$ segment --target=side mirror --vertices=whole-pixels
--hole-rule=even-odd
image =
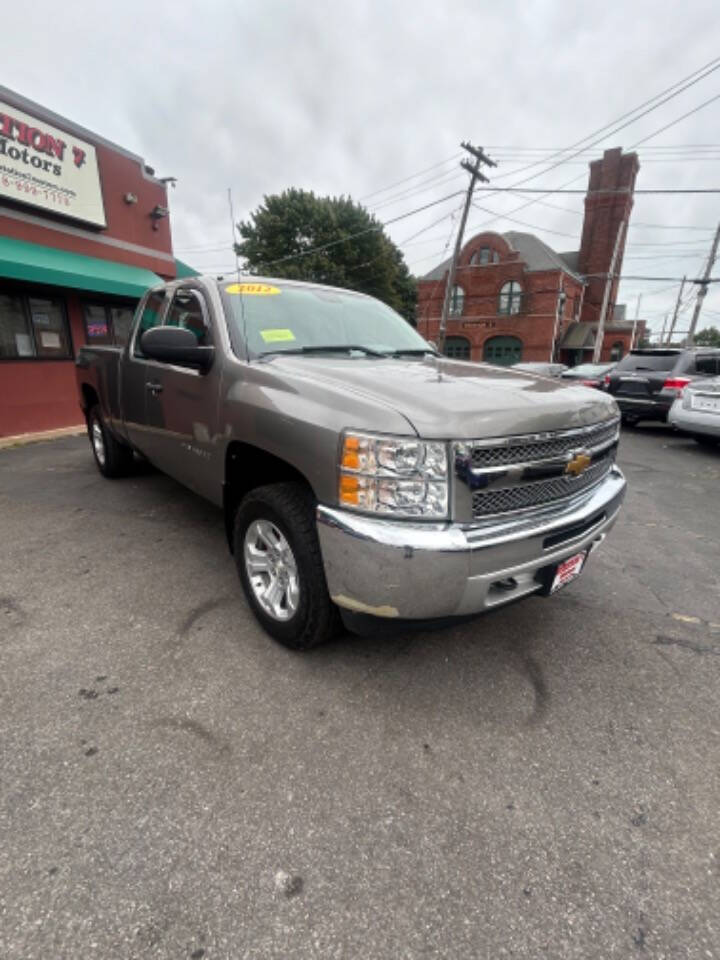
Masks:
[[[214,346],[199,346],[195,334],[190,330],[184,328],[169,326],[159,326],[148,330],[141,335],[140,346],[143,354],[148,358],[168,363],[196,368],[203,372],[207,371],[212,364],[214,356]]]

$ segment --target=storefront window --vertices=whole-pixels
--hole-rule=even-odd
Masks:
[[[112,344],[112,337],[109,326],[106,308],[102,305],[90,304],[85,304],[84,308],[86,335],[88,344],[93,345]]]
[[[2,294],[0,298],[0,359],[11,359],[35,358],[42,359],[66,359],[71,357],[71,348],[63,303],[59,300],[8,295]]]
[[[125,346],[128,342],[134,311],[130,306],[113,306],[95,303],[84,303],[85,328],[88,345],[112,345]]]
[[[0,358],[30,357],[35,356],[35,348],[22,298],[8,295],[0,295]]]

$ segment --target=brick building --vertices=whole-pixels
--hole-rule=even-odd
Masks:
[[[134,308],[148,286],[177,275],[178,265],[173,257],[166,186],[139,157],[10,90],[0,86],[0,437],[77,425],[82,421],[75,385],[74,358],[81,344],[123,343]]]
[[[531,233],[511,231],[502,234],[488,231],[477,234],[465,243],[459,258],[448,321],[446,353],[455,357],[506,365],[521,361],[548,361],[552,358],[570,365],[591,361],[601,306],[620,223],[628,225],[639,164],[636,153],[623,154],[620,148],[605,151],[602,158],[591,163],[580,250],[560,254]],[[436,340],[450,262],[449,258],[418,281],[417,325],[420,332],[429,339]],[[610,289],[609,306],[601,355],[602,360],[618,359],[630,349],[633,323],[625,321],[625,307],[615,304],[624,248],[625,228]],[[636,343],[643,336],[644,326],[641,321],[636,332]]]

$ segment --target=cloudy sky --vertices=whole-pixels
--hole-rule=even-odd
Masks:
[[[639,189],[720,187],[720,98],[656,136],[649,136],[720,93],[720,69],[589,150],[547,172],[556,151],[589,136],[720,56],[715,4],[707,0],[606,0],[603,4],[554,0],[412,0],[353,0],[252,0],[189,2],[37,2],[13,5],[3,13],[3,83],[144,156],[160,176],[176,175],[179,184],[170,197],[176,254],[198,268],[220,271],[232,267],[227,189],[232,188],[237,220],[246,217],[266,195],[293,186],[360,199],[385,222],[464,188],[467,177],[458,167],[460,140],[474,140],[500,161],[492,182],[505,187],[536,173],[529,187],[585,187],[588,160],[609,145],[630,148],[641,139]],[[658,332],[679,291],[673,278],[700,275],[720,212],[720,195],[637,196],[623,275],[663,277],[668,281],[623,280],[620,297],[634,314],[637,295],[643,296],[641,313]],[[529,229],[559,251],[578,248],[583,196],[564,193],[541,197],[478,193],[468,228]],[[446,255],[462,198],[454,197],[388,227],[416,275],[428,271]],[[706,299],[701,326],[720,325],[720,283]],[[694,304],[687,296],[679,327],[686,326]]]

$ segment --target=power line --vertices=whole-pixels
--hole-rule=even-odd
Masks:
[[[565,237],[576,241],[577,239],[575,235],[545,227],[538,226],[524,221],[518,220],[504,214],[500,214],[481,206],[476,203],[472,203],[473,207],[485,213],[492,214],[499,219],[504,219],[519,225]]]
[[[652,224],[643,222],[633,221],[631,225],[631,229],[636,227],[652,229],[664,229],[696,231],[712,232],[716,227],[707,227],[691,225]]]
[[[593,190],[593,195],[634,195],[643,194],[660,195],[715,194],[720,193],[720,186],[710,188],[648,188],[631,190],[625,189],[605,189]],[[523,187],[514,186],[510,187],[483,187],[483,192],[500,193],[534,194],[538,193],[546,195],[559,194],[586,195],[588,190],[579,189]],[[500,218],[505,214],[499,214]]]
[[[564,160],[570,159],[588,149],[597,145],[666,103],[709,75],[720,67],[720,58],[715,58],[703,66],[623,115],[576,142],[558,153],[562,155],[560,160],[539,173],[533,174],[517,185],[522,184],[554,169]],[[545,161],[537,161],[509,175],[516,175],[526,170],[542,165]],[[571,154],[570,158],[563,155],[576,147],[580,147],[576,154]],[[603,135],[589,144],[585,142],[599,134]]]
[[[698,73],[702,75],[696,77],[692,82],[681,88],[677,90],[669,96],[662,100],[651,108],[638,115],[638,116],[612,131],[613,134],[638,119],[655,109],[666,102],[673,97],[684,91],[689,86],[691,86],[708,75],[720,66],[720,58],[716,58],[704,67],[689,76],[693,76]],[[509,211],[511,215],[520,211],[533,204],[533,203],[537,201],[533,198],[516,207]],[[515,186],[521,185],[538,176],[542,175],[542,173],[537,173],[539,174],[534,174],[530,177],[523,181],[521,181],[517,184]],[[575,177],[566,183],[562,185],[560,189],[568,186],[572,183],[579,179],[581,179],[583,175],[578,176],[580,177]],[[600,139],[591,145],[592,146],[597,145],[595,144],[601,142],[607,137],[601,137]],[[559,192],[557,191],[547,191],[545,194],[546,197],[550,195],[554,192]],[[682,117],[672,122],[674,123],[681,122],[679,121],[685,117]],[[661,92],[658,96],[663,96],[668,90]],[[543,172],[548,172],[553,167],[549,167]],[[689,78],[685,78],[685,80],[678,82],[681,84],[685,82]],[[657,135],[660,131],[656,131],[651,136]],[[711,69],[704,72],[708,66],[711,66]],[[667,89],[672,90],[674,86],[679,86],[676,84],[671,87]],[[653,101],[647,101],[648,104]],[[653,100],[657,99],[657,97],[654,97]],[[578,141],[578,144],[582,142],[583,141]],[[637,111],[631,111],[632,113]],[[629,116],[627,114],[623,116]],[[666,127],[662,129],[668,129]],[[643,138],[646,140],[649,138]],[[489,223],[493,221],[488,221]],[[697,108],[701,109],[702,107]],[[703,106],[707,104],[701,105]]]
[[[459,179],[463,174],[459,171],[455,171],[451,173],[444,172],[440,175],[432,178],[417,185],[392,196],[384,199],[379,203],[371,206],[374,212],[401,200],[410,198],[426,191],[429,185],[433,185],[438,187]]]
[[[369,199],[374,196],[387,191],[406,182],[457,159],[461,154],[457,152],[450,157],[436,163],[416,173],[397,181],[385,187],[358,198],[359,202]]]
[[[636,142],[630,149],[634,149],[653,137],[661,133],[702,109],[720,98],[720,93],[700,104],[691,110],[683,114],[664,126],[655,131],[644,138]]]
[[[351,240],[371,232],[381,231],[385,227],[393,224],[446,201],[460,195],[464,195],[465,191],[455,191],[455,192],[383,222],[354,233],[315,247],[269,261],[261,262],[258,266],[266,267],[301,258]]]

